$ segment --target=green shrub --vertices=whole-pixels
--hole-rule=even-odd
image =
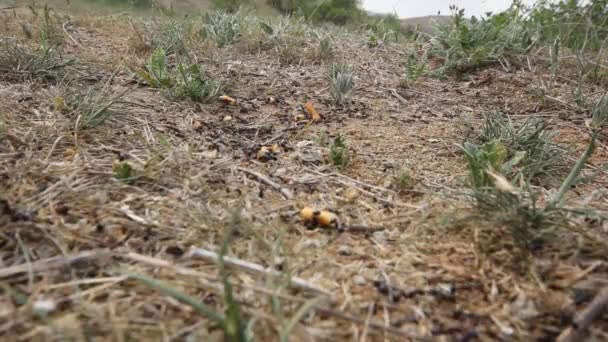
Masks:
[[[490,64],[499,63],[508,68],[511,60],[527,53],[532,46],[533,41],[528,33],[521,7],[516,2],[510,9],[500,14],[483,17],[479,19],[473,16],[469,21],[465,18],[463,9],[451,6],[453,12],[451,25],[440,27],[439,32],[431,41],[431,52],[443,60],[443,67],[438,70],[439,72],[458,73],[463,73],[475,68]]]

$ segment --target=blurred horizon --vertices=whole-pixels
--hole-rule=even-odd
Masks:
[[[424,1],[410,0],[361,0],[361,6],[366,10],[378,14],[395,14],[400,18],[410,18],[440,15],[450,15],[449,6],[453,4],[465,9],[465,14],[467,17],[474,16],[479,16],[489,12],[496,13],[508,9],[513,0],[428,0]],[[527,5],[535,4],[536,0],[523,0],[522,2]]]

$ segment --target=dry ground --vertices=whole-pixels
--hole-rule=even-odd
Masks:
[[[332,104],[324,77],[327,67],[313,55],[318,42],[310,37],[298,41],[295,65],[280,65],[273,50],[255,48],[255,43],[245,41],[224,49],[199,46],[192,51],[207,73],[232,84],[226,93],[238,100],[237,106],[216,102],[206,105],[163,98],[159,92],[139,83],[126,66],[143,65],[149,52],[139,50],[128,17],[74,18],[64,45],[67,53],[82,62],[76,66],[83,85],[108,81],[116,92],[127,91],[128,104],[121,105],[112,118],[96,129],[74,132],[75,121],[60,112],[53,101],[63,84],[7,80],[0,83],[0,113],[8,134],[0,142],[0,335],[6,340],[222,340],[221,332],[193,309],[127,276],[140,273],[166,282],[202,302],[222,311],[222,292],[215,263],[195,258],[192,248],[218,249],[229,229],[237,229],[227,255],[284,272],[281,278],[268,278],[234,269],[230,278],[246,318],[256,318],[252,328],[256,340],[275,340],[287,320],[310,298],[322,297],[292,331],[292,340],[309,341],[499,340],[552,341],[608,281],[607,255],[581,238],[564,248],[551,248],[522,262],[508,247],[488,255],[481,252],[477,223],[455,222],[469,210],[467,201],[454,195],[464,190],[467,168],[457,145],[466,140],[467,126],[478,126],[482,113],[501,110],[518,122],[528,117],[544,118],[560,131],[559,140],[571,144],[573,162],[587,143],[585,116],[558,102],[541,103],[536,93],[539,74],[547,72],[542,58],[532,58],[533,74],[526,64],[509,73],[498,67],[478,71],[463,79],[423,79],[402,88],[407,42],[393,43],[369,49],[364,35],[350,34],[336,39],[336,60],[354,65],[357,91],[344,108]],[[304,205],[335,211],[344,227],[383,228],[376,231],[307,229],[296,215]],[[604,173],[592,183],[579,186],[571,193],[569,204],[583,203],[606,212],[608,179]],[[340,171],[328,163],[328,143],[340,132],[353,152],[352,163]],[[114,179],[112,167],[117,158],[135,164],[141,177],[129,185]],[[409,191],[396,191],[392,166],[407,164],[417,184]],[[319,123],[295,122],[300,106],[311,99],[323,118]],[[281,149],[271,161],[256,160],[260,147],[277,143]],[[608,161],[608,149],[604,139],[591,161],[590,170]],[[608,339],[608,321],[605,317],[591,328],[596,341]],[[556,95],[570,103],[570,76],[565,71]],[[290,286],[285,274],[303,279],[323,292]],[[579,222],[578,227],[594,234],[606,234],[601,222]],[[2,19],[9,36],[19,36],[19,27],[8,14]],[[45,316],[36,313],[48,300],[55,305]],[[589,94],[600,91],[589,84]],[[264,177],[279,185],[270,186]]]

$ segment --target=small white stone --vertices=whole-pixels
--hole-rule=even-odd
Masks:
[[[364,286],[366,283],[366,278],[360,275],[355,275],[353,278],[353,283],[358,286]]]
[[[45,315],[55,311],[56,307],[57,307],[56,302],[52,300],[41,299],[34,302],[32,308],[34,312],[41,315]]]
[[[232,119],[232,116],[225,116],[223,119],[224,122],[227,122],[232,121],[233,117]]]
[[[345,245],[338,247],[337,253],[342,256],[348,256],[352,255],[353,252],[351,247]]]

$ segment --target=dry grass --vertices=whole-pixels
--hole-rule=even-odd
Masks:
[[[132,28],[127,17],[104,17],[84,28],[72,20],[64,46],[66,54],[82,62],[70,76],[84,87],[97,83],[125,96],[119,114],[89,130],[75,130],[74,117],[64,113],[53,100],[63,83],[9,80],[0,83],[0,232],[0,335],[7,340],[97,339],[104,340],[220,340],[225,337],[218,320],[227,314],[226,282],[230,284],[249,333],[257,340],[327,341],[480,340],[552,340],[569,325],[571,316],[608,282],[605,218],[575,219],[575,231],[523,260],[516,257],[504,229],[489,230],[483,221],[461,219],[475,210],[464,198],[451,199],[465,190],[466,164],[456,144],[463,143],[464,122],[477,129],[482,125],[482,114],[500,109],[518,124],[530,117],[548,120],[561,131],[556,139],[580,153],[588,143],[584,116],[572,116],[571,108],[556,101],[540,108],[535,92],[538,77],[523,66],[508,74],[499,68],[484,69],[464,79],[435,80],[424,76],[400,89],[410,44],[402,41],[369,50],[365,34],[338,35],[332,42],[334,62],[352,64],[358,89],[345,106],[336,106],[326,85],[327,66],[317,65],[318,37],[309,34],[299,38],[298,63],[284,63],[273,48],[242,49],[246,40],[220,49],[198,41],[188,42],[189,56],[209,77],[229,83],[226,93],[237,100],[236,105],[219,101],[206,104],[168,99],[139,81],[131,66],[143,67],[147,57],[129,54]],[[579,183],[567,199],[568,205],[606,212],[608,179],[603,171],[591,183]],[[337,213],[340,229],[308,229],[297,216],[304,205]],[[196,248],[219,252],[229,233],[232,238],[225,255],[274,271],[247,271],[226,261],[221,268],[216,261],[197,257]],[[339,135],[348,142],[349,162],[337,168],[330,159],[331,142]],[[584,172],[590,173],[608,161],[608,151],[604,139]],[[565,67],[559,86],[568,102],[574,72]],[[300,107],[312,99],[322,121],[311,124]],[[407,165],[416,181],[404,191],[399,179],[400,165]],[[608,337],[606,317],[592,326],[591,333],[598,341]],[[546,63],[531,56],[530,63],[538,73],[550,73]],[[117,177],[116,166],[127,162],[134,177]],[[259,149],[274,145],[272,158],[257,160]],[[9,35],[20,36],[20,26],[7,16]],[[602,89],[589,83],[584,90],[593,95]],[[249,46],[268,46],[266,40]],[[545,197],[556,189],[542,189]],[[209,307],[217,316],[204,314]]]

